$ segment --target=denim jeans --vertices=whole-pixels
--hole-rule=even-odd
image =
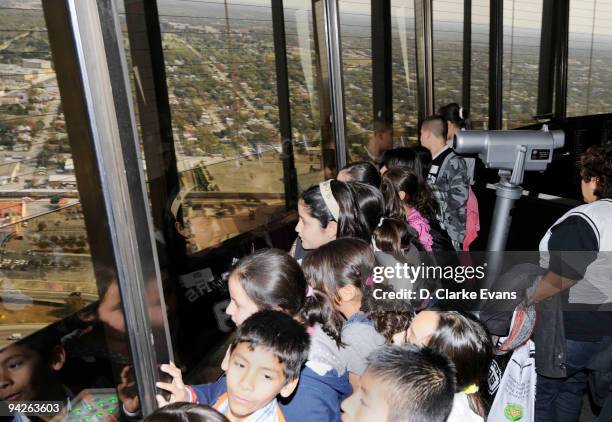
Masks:
[[[588,386],[588,372],[586,368],[593,356],[598,352],[601,342],[591,342],[568,340],[566,342],[566,362],[567,378],[550,378],[538,375],[536,389],[535,422],[578,422],[581,410],[583,398]]]

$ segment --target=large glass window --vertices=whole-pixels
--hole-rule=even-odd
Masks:
[[[471,95],[470,114],[471,124],[473,129],[488,129],[488,124],[489,96],[488,94],[489,82],[489,34],[490,2],[487,0],[472,0],[472,38],[471,61]]]
[[[0,4],[0,157],[0,362],[3,379],[1,398],[5,401],[70,401],[72,408],[63,420],[78,420],[119,416],[121,401],[132,411],[137,400],[137,390],[133,380],[126,328],[117,281],[110,270],[94,273],[75,172],[75,163],[72,156],[43,13],[40,1],[4,2]]]
[[[503,89],[503,129],[510,129],[530,124],[535,123],[534,117],[537,113],[537,102],[539,58],[542,12],[542,1],[516,0],[510,0],[504,2]]]
[[[393,110],[394,136],[396,140],[396,145],[406,145],[417,141],[417,127],[418,123],[417,98],[416,58],[415,41],[415,25],[414,2],[395,0],[391,0],[392,26],[392,68],[393,90]]]
[[[612,3],[599,0],[570,1],[569,45],[568,60],[568,87],[567,110],[568,116],[587,115],[591,114],[612,112],[612,31],[609,23],[612,18]]]
[[[292,133],[294,144],[294,156],[300,192],[314,183],[323,180],[320,110],[318,87],[318,68],[316,62],[313,23],[312,2],[308,0],[284,1],[284,11],[288,73],[290,96]]]
[[[84,306],[97,300],[97,292],[82,214],[80,208],[73,162],[43,15],[40,2],[30,2],[27,8],[0,7],[0,94],[0,219],[0,252],[2,256],[0,290],[14,298],[23,297],[26,302],[11,307],[11,299],[4,300],[4,312],[0,317],[0,324],[11,324],[14,331],[0,338],[1,347],[65,316],[67,312],[75,310],[74,302]],[[21,329],[19,324],[27,324],[27,328]],[[38,300],[39,296],[50,300]]]
[[[434,72],[434,89],[435,109],[453,102],[462,105],[462,85],[463,79],[462,75],[463,63],[463,1],[457,0],[433,0],[433,50]]]
[[[373,100],[372,67],[371,7],[370,0],[339,0],[341,44],[343,67],[344,97],[346,120],[346,142],[348,150],[348,161],[369,160],[366,148],[369,139],[373,134]]]
[[[245,195],[260,194],[262,203],[277,211],[277,200],[268,201],[268,196],[284,198],[283,170],[278,116],[275,57],[270,3],[252,0],[218,2],[210,1],[177,2],[160,0],[158,4],[177,162],[183,191],[200,191],[207,199],[209,208],[196,209],[190,216],[200,219],[213,220],[231,215],[231,207],[243,201]],[[243,222],[234,221],[240,233],[257,227],[257,220],[248,218]],[[238,233],[234,228],[227,232],[225,237],[230,237]],[[209,211],[221,207],[211,215]]]

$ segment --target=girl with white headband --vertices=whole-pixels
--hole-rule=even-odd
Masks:
[[[305,255],[307,250],[315,249],[337,238],[344,237],[357,237],[369,242],[371,234],[367,223],[361,213],[354,189],[347,183],[334,180],[327,180],[304,191],[298,203],[298,210],[299,220],[295,229],[298,234],[298,238],[292,248],[290,254],[300,261]]]

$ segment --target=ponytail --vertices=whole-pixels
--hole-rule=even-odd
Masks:
[[[391,299],[376,299],[374,296],[374,289],[384,292],[394,292],[392,286],[381,284],[376,285],[367,287],[364,291],[364,296],[361,309],[369,320],[373,322],[375,330],[384,337],[388,344],[392,343],[393,336],[398,333],[407,331],[415,315],[414,309],[409,302],[403,300]]]
[[[391,254],[396,259],[400,261],[405,261],[407,252],[413,247],[417,249],[420,253],[425,251],[418,238],[418,234],[409,228],[408,224],[404,220],[400,220],[392,218],[384,218],[379,226],[373,233],[372,241],[375,247],[381,251]]]
[[[456,125],[461,129],[470,130],[469,111],[456,103],[450,103],[446,105],[439,108],[438,113],[446,122],[450,122]]]
[[[384,217],[397,219],[404,220],[406,219],[405,211],[401,200],[399,196],[399,193],[394,184],[389,178],[383,176],[381,187],[381,191],[383,195],[385,206],[384,213]]]
[[[385,173],[383,178],[388,180],[397,193],[397,198],[403,209],[403,204],[405,203],[416,209],[424,217],[430,220],[435,219],[439,209],[438,204],[431,190],[423,178],[418,174],[412,171],[396,168],[394,168]],[[402,190],[406,195],[403,201],[398,196]],[[394,203],[393,208],[398,207]]]
[[[319,323],[325,332],[341,346],[341,331],[345,318],[335,306],[339,299],[338,292],[340,288],[351,285],[362,292],[366,278],[372,274],[375,263],[374,255],[370,244],[360,239],[352,238],[341,238],[328,243],[309,253],[303,260],[302,267],[308,284],[313,287],[313,295],[308,296],[301,316],[307,324]]]
[[[339,348],[344,346],[341,340],[341,332],[344,320],[341,314],[334,307],[332,302],[329,298],[326,293],[314,287],[311,295],[306,298],[304,305],[300,312],[299,317],[302,323],[310,327],[319,324],[324,332],[334,340]]]

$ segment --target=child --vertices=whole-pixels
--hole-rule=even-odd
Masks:
[[[72,394],[62,382],[59,373],[66,361],[66,353],[64,348],[60,343],[59,333],[54,326],[49,326],[12,345],[6,347],[0,351],[0,400],[4,402],[21,402],[48,401],[63,402],[63,407],[72,399]],[[16,422],[29,421],[27,417],[18,413],[12,420]],[[53,415],[41,416],[41,420],[51,420]]]
[[[453,139],[455,134],[461,131],[470,130],[469,113],[466,109],[460,106],[456,103],[450,103],[439,108],[438,115],[446,121],[447,125],[447,145],[452,148],[453,146]],[[466,156],[462,156],[466,164],[468,174],[470,179],[470,183],[473,184],[475,165],[475,157]]]
[[[247,417],[254,421],[273,421],[284,422],[285,418],[276,400],[276,396],[289,397],[297,387],[301,366],[307,361],[310,339],[304,327],[284,312],[266,310],[254,314],[245,320],[239,328],[230,348],[229,362],[225,368],[226,376],[215,383],[196,386],[183,386],[181,372],[172,365],[163,365],[162,370],[173,377],[173,383],[157,383],[158,387],[173,393],[172,401],[187,401],[210,405],[224,415],[232,422],[242,421]],[[168,404],[160,394],[157,399],[161,406]]]
[[[308,360],[300,375],[300,380],[297,390],[290,400],[280,402],[287,421],[314,422],[340,420],[340,402],[352,392],[345,364],[339,352],[340,333],[334,333],[332,324],[326,320],[320,309],[319,303],[327,298],[322,292],[308,291],[303,272],[298,262],[285,252],[276,249],[260,250],[243,258],[236,264],[229,277],[228,284],[231,301],[226,312],[239,327],[250,315],[261,310],[280,310],[306,325],[310,334],[311,344]]]
[[[479,392],[480,386],[486,386],[486,378],[492,357],[492,343],[484,327],[478,321],[467,315],[454,311],[421,311],[413,320],[407,332],[398,332],[393,339],[396,344],[410,343],[419,346],[427,346],[449,357],[455,366],[457,373],[457,390],[454,400],[453,409],[449,418],[448,422],[482,422],[487,412],[485,403]]]
[[[441,422],[446,421],[452,407],[455,384],[454,368],[447,358],[427,348],[419,349],[414,346],[385,346],[368,356],[368,365],[358,390],[342,403],[343,422],[381,422],[414,421]]]
[[[460,250],[465,237],[467,204],[469,193],[469,178],[465,161],[454,153],[446,143],[446,139],[448,130],[446,121],[438,116],[426,118],[421,126],[420,137],[421,145],[429,150],[432,155],[432,163],[428,177],[428,183],[432,186],[436,186],[440,195],[438,201],[443,210],[442,214],[444,221],[442,222],[450,237],[456,250]]]
[[[360,377],[365,369],[367,356],[378,347],[384,344],[384,338],[377,333],[372,323],[361,310],[363,296],[362,289],[366,279],[371,275],[375,263],[375,259],[370,244],[359,239],[349,238],[343,238],[331,242],[311,252],[305,259],[303,263],[303,270],[309,285],[317,292],[322,292],[326,294],[330,303],[327,308],[329,313],[327,320],[332,322],[341,334],[341,342],[340,353],[346,363],[349,374],[349,379],[354,390],[358,385]]]
[[[354,191],[348,183],[330,179],[317,185],[312,186],[303,192],[298,203],[298,211],[299,221],[295,228],[298,236],[289,254],[301,262],[308,250],[312,250],[337,238],[350,236],[360,238],[369,241],[371,233],[366,223],[361,216],[357,199]]]
[[[388,171],[385,175],[385,191],[389,192],[388,196],[394,196],[399,199],[401,208],[397,214],[404,214],[407,222],[411,227],[415,229],[423,246],[426,251],[432,251],[433,240],[430,231],[429,218],[435,218],[436,212],[435,202],[426,186],[415,173],[397,168]],[[396,202],[391,198],[389,198],[389,203]]]
[[[467,155],[461,154],[461,158],[465,161],[470,182],[469,195],[466,207],[466,235],[463,241],[463,251],[469,250],[469,246],[476,238],[480,228],[479,219],[478,201],[471,187],[475,182],[475,172],[477,161],[476,159],[477,155]],[[470,129],[469,114],[467,110],[455,103],[451,103],[442,107],[438,110],[438,114],[447,122],[448,131],[447,138],[447,145],[452,148],[454,136],[456,133]],[[478,161],[478,165],[482,166],[482,162]]]

